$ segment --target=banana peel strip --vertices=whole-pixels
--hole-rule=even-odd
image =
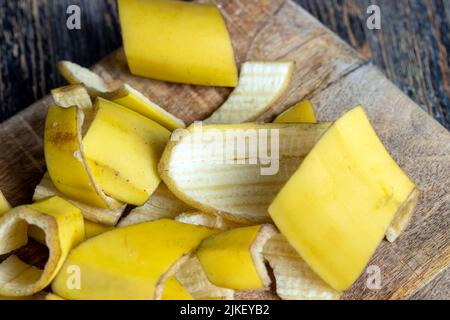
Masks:
[[[185,224],[169,219],[160,220],[114,229],[85,241],[72,251],[62,268],[53,282],[52,287],[53,292],[65,299],[156,299],[169,298],[164,292],[167,281],[174,283],[171,279],[202,240],[217,232],[213,229]],[[69,268],[74,265],[79,267],[81,279],[80,286],[71,288],[66,285],[70,277]],[[123,277],[124,272],[128,277]]]
[[[295,62],[245,62],[241,68],[238,85],[223,104],[208,118],[204,122],[209,124],[214,123],[236,123],[252,121],[256,119],[266,111],[278,100],[288,87],[295,67]]]
[[[66,108],[57,106],[50,106],[48,112],[46,120],[44,145],[46,161],[49,176],[55,188],[65,196],[93,207],[105,209],[111,209],[117,212],[121,212],[124,204],[104,194],[95,181],[86,162],[81,137],[81,130],[84,117],[82,112],[75,106]],[[117,222],[118,216],[114,217],[107,217],[101,216],[95,217],[87,216],[87,218],[97,222],[108,224],[113,220]]]
[[[49,258],[43,271],[22,261],[14,254],[10,255],[7,259],[0,263],[0,295],[9,296],[30,296],[44,289],[53,279],[64,262],[71,248],[84,239],[83,219],[79,210],[66,201],[58,197],[54,197],[34,204],[16,207],[0,218],[0,254],[7,254],[25,245],[28,240],[27,230],[29,225],[38,226],[45,234],[46,244],[49,250]]]
[[[277,295],[284,300],[338,300],[342,293],[333,289],[320,278],[308,265],[288,242],[286,238],[281,233],[276,233],[268,240],[264,246],[263,253],[265,258],[271,266],[275,278]]]
[[[86,219],[95,223],[103,224],[107,226],[112,226],[116,225],[125,209],[126,205],[124,204],[118,208],[112,209],[105,209],[92,206],[86,204],[82,202],[69,198],[65,196],[60,192],[56,189],[47,172],[40,182],[36,187],[33,196],[33,201],[39,201],[56,195],[63,198],[81,210],[82,213],[85,218]]]
[[[329,127],[329,123],[315,124],[258,124],[248,123],[235,125],[204,125],[198,128],[198,124],[191,125],[176,138],[172,137],[165,149],[159,165],[160,176],[176,197],[202,212],[221,215],[230,220],[248,224],[262,223],[271,221],[267,210],[273,199],[300,164],[321,136]],[[256,141],[250,141],[248,149],[238,144],[248,137],[265,135],[267,140],[260,138]],[[238,138],[238,143],[229,143],[227,136],[230,133]],[[260,155],[255,157],[253,146],[261,145],[258,151]]]
[[[270,285],[271,280],[265,265],[263,254],[263,249],[266,242],[276,233],[276,229],[269,224],[238,228],[216,234],[202,241],[197,251],[197,255],[202,266],[210,282],[219,287],[228,288],[238,290],[253,290],[266,288]]]
[[[57,63],[57,67],[60,73],[66,80],[70,84],[80,84],[86,87],[90,95],[95,96],[107,94],[112,92],[111,88],[107,85],[103,78],[88,69],[81,66],[75,63],[68,61],[61,61]]]
[[[137,207],[131,210],[128,215],[121,219],[118,224],[119,227],[152,221],[164,218],[172,218],[186,211],[192,210],[192,207],[186,204],[177,198],[172,193],[162,181],[146,203],[142,206]]]
[[[179,128],[183,128],[186,126],[183,120],[179,119],[146,97],[144,94],[127,84],[125,84],[117,90],[104,96],[105,98],[130,109],[158,123],[171,131]]]

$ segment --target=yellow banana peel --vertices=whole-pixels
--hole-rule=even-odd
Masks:
[[[27,264],[13,254],[0,263],[0,295],[9,296],[30,296],[45,288],[53,280],[68,254],[70,249],[82,241],[84,237],[83,218],[79,209],[59,197],[54,197],[29,205],[20,206],[12,209],[0,218],[0,254],[7,254],[25,245],[28,240],[27,230],[29,225],[34,225],[44,231],[46,243],[49,250],[49,258],[43,270]]]
[[[234,87],[237,83],[237,72],[232,45],[224,20],[219,10],[215,5],[176,1],[158,0],[147,1],[131,0],[119,0],[118,4],[120,21],[124,46],[129,68],[133,74],[160,80],[201,85]]]
[[[308,265],[288,242],[282,234],[276,233],[264,244],[263,254],[272,269],[276,284],[276,292],[279,297],[284,300],[339,300],[342,293],[335,290],[321,279]]]
[[[103,224],[108,226],[112,226],[116,225],[125,209],[126,205],[124,204],[118,208],[110,209],[105,209],[92,206],[86,204],[82,202],[71,199],[66,197],[60,192],[56,189],[47,172],[43,177],[40,182],[36,187],[33,196],[33,201],[39,201],[56,195],[63,198],[68,201],[81,210],[82,213],[85,218],[86,219],[95,223]]]
[[[120,227],[139,223],[152,221],[164,218],[172,218],[186,211],[192,210],[192,207],[186,204],[173,195],[172,193],[162,181],[146,203],[142,206],[137,207],[131,210],[128,215],[121,219],[118,225]]]
[[[157,170],[157,165],[164,148],[170,136],[170,132],[159,124],[131,110],[102,98],[96,99],[97,114],[83,140],[85,157],[94,179],[106,194],[123,202],[139,206],[145,203],[160,183],[160,179]]]
[[[11,207],[9,203],[6,199],[0,189],[0,216],[2,215],[11,209]]]
[[[108,231],[112,230],[113,228],[112,226],[108,226],[103,224],[93,222],[85,219],[84,221],[85,239],[89,239],[93,237]]]
[[[415,189],[415,185],[389,155],[373,129],[362,107],[357,107],[346,113],[332,125],[304,160],[297,171],[289,180],[277,196],[269,208],[269,212],[276,225],[289,242],[315,272],[335,290],[343,291],[349,288],[361,273],[383,237],[394,216]]]
[[[158,123],[167,129],[171,131],[176,129],[185,127],[185,123],[150,100],[140,92],[127,84],[124,84],[120,89],[107,96],[109,100],[126,107]]]
[[[81,66],[75,63],[68,61],[61,61],[57,63],[57,67],[61,75],[65,78],[68,83],[73,85],[80,84],[84,86],[88,91],[90,95],[95,96],[106,94],[112,91],[106,83],[103,78],[88,69]]]
[[[248,123],[235,125],[203,125],[199,131],[195,125],[188,127],[179,139],[171,139],[164,152],[159,165],[160,176],[176,197],[202,212],[221,215],[230,220],[246,224],[271,222],[267,209],[272,201],[325,131],[329,128],[330,124],[260,124]]]
[[[266,269],[262,252],[265,244],[273,235],[276,232],[274,227],[270,225],[258,225],[254,226],[238,228],[216,234],[204,240],[198,249],[197,255],[202,266],[209,280],[215,285],[224,288],[239,290],[248,290],[261,289],[267,287],[270,283],[270,278]]]
[[[190,225],[166,219],[159,220],[115,229],[92,238],[82,243],[71,252],[64,265],[53,282],[52,287],[54,293],[66,299],[162,299],[165,285],[168,279],[175,274],[178,269],[189,256],[190,252],[197,247],[202,240],[216,232],[208,228]],[[72,281],[75,275],[79,275],[78,283]],[[72,274],[75,265],[76,274]],[[172,292],[170,296],[176,295]]]
[[[239,83],[224,103],[208,118],[204,122],[209,124],[213,123],[217,124],[249,122],[255,120],[272,106],[282,95],[288,87],[295,67],[295,62],[246,62],[242,65],[239,79]]]
[[[273,122],[276,123],[316,123],[316,118],[313,106],[310,101],[306,100],[291,107],[284,112],[279,115]]]

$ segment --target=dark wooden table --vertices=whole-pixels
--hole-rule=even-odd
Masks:
[[[446,127],[450,130],[450,0],[445,0],[295,0],[385,72],[388,78],[398,85],[402,90]],[[120,28],[118,24],[115,0],[0,0],[0,121],[8,118],[46,94],[53,88],[64,83],[56,71],[55,64],[59,59],[67,59],[88,66],[94,63],[121,45]],[[380,6],[382,19],[381,30],[370,30],[366,27],[367,7],[372,3]],[[70,30],[66,29],[67,7],[72,4],[79,5],[81,9],[81,30]]]

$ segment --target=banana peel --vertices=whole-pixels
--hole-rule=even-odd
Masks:
[[[0,189],[0,216],[2,215],[11,209],[11,207],[9,203],[6,199]]]
[[[261,225],[238,228],[216,234],[202,241],[198,249],[197,254],[200,262],[210,282],[219,287],[237,290],[253,290],[267,288],[271,281],[264,263],[263,250],[265,244],[276,232],[275,228],[271,225],[265,225]]]
[[[312,103],[309,100],[305,100],[291,107],[284,112],[277,116],[273,123],[317,123],[316,117]]]
[[[190,253],[199,245],[202,240],[216,232],[212,229],[185,224],[167,219],[160,220],[114,229],[85,241],[73,250],[53,282],[51,287],[54,293],[66,299],[162,299],[165,285],[188,258]],[[79,267],[80,287],[72,287],[66,286],[71,277],[70,270],[71,265]]]
[[[276,233],[264,244],[263,254],[272,269],[276,284],[276,292],[279,297],[284,300],[339,300],[343,292],[336,291],[327,284],[318,276],[314,272],[289,243],[282,234]]]
[[[113,226],[117,224],[126,207],[125,204],[117,208],[113,209],[105,209],[92,206],[86,204],[82,202],[66,197],[60,192],[56,189],[47,172],[43,177],[40,182],[36,187],[33,196],[33,201],[39,201],[56,195],[66,200],[71,203],[75,206],[80,209],[85,219],[95,223],[101,224],[109,226]]]
[[[349,288],[361,273],[383,237],[396,213],[409,198],[411,193],[416,189],[414,184],[390,156],[373,129],[362,107],[358,107],[351,110],[338,119],[324,135],[307,156],[298,169],[278,194],[269,208],[269,213],[276,225],[289,242],[315,272],[336,291],[344,291]]]
[[[288,87],[295,67],[295,62],[245,62],[241,68],[238,86],[233,91],[225,102],[208,118],[203,122],[209,124],[219,124],[249,122],[255,120],[266,111],[278,100]]]
[[[223,18],[216,5],[176,1],[156,0],[149,1],[129,0],[118,0],[119,15],[125,52],[131,73],[140,76],[166,81],[211,86],[221,86],[234,87],[237,83],[237,71],[232,44]]]
[[[107,84],[102,77],[91,71],[90,70],[70,61],[61,61],[57,63],[57,67],[60,73],[65,79],[69,84],[76,85],[82,85],[88,90],[89,94],[95,97],[96,96],[107,94],[113,91]]]
[[[44,231],[46,243],[49,250],[49,258],[43,271],[20,260],[16,255],[12,254],[5,260],[0,263],[0,295],[17,297],[24,296],[30,296],[44,289],[53,279],[63,264],[70,250],[84,239],[83,218],[79,209],[59,197],[54,197],[29,205],[20,206],[12,209],[0,218],[0,254],[7,254],[27,244],[28,240],[27,230],[29,225],[37,226]]]
[[[159,106],[150,100],[140,92],[126,83],[122,87],[107,96],[108,100],[114,102],[130,109],[160,124],[168,130],[172,131],[176,129],[183,128],[186,126],[184,122]]]
[[[285,183],[296,170],[304,158],[330,125],[326,123],[318,124],[258,124],[249,123],[236,125],[203,125],[199,131],[195,125],[188,127],[178,139],[171,139],[166,147],[159,165],[160,176],[176,197],[202,212],[221,215],[227,219],[246,224],[257,224],[271,221],[267,210],[270,204]],[[239,138],[242,142],[243,138],[265,134],[274,137],[265,141],[261,138],[248,144],[249,148],[245,149],[240,147],[238,143],[228,143],[227,134],[231,132]],[[266,151],[266,155],[259,156],[252,164],[250,159],[252,147],[256,147],[260,144],[259,151]],[[271,170],[266,163],[262,162],[273,155],[272,170],[268,176],[261,174],[263,170]]]
[[[118,224],[119,227],[136,224],[139,223],[152,221],[164,218],[173,218],[186,211],[192,210],[192,207],[186,204],[173,195],[173,194],[162,181],[155,191],[144,205],[135,208],[130,211],[128,215],[121,219]]]
[[[157,164],[170,135],[169,131],[155,122],[131,110],[99,97],[96,100],[97,114],[83,140],[84,152],[88,166],[92,173],[93,178],[105,194],[122,202],[139,206],[145,203],[160,183],[160,179],[157,170]]]

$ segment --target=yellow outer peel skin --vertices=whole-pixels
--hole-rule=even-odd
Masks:
[[[209,280],[216,286],[238,290],[248,290],[264,288],[264,284],[255,265],[251,252],[251,247],[263,225],[252,226],[234,229],[211,236],[203,241],[198,250],[197,255]]]
[[[81,143],[80,128],[82,121],[82,115],[75,106],[67,108],[56,106],[50,106],[48,110],[45,126],[44,149],[46,162],[49,174],[54,185],[62,194],[90,205],[102,208],[109,208],[106,202],[100,195],[98,191],[93,184],[83,160],[83,152]]]
[[[102,224],[93,222],[85,219],[84,222],[85,238],[88,239],[113,229],[113,227],[104,225]]]
[[[276,123],[316,123],[316,118],[313,106],[310,101],[306,100],[293,106],[282,113],[272,122]]]
[[[180,119],[171,114],[150,100],[141,93],[130,86],[126,84],[119,91],[111,95],[111,101],[126,107],[158,123],[167,129],[171,131],[176,129],[185,127],[185,123]]]
[[[59,296],[68,299],[153,299],[156,295],[157,287],[160,283],[162,278],[177,261],[198,246],[203,239],[213,234],[214,230],[203,227],[189,225],[171,220],[163,219],[154,221],[115,229],[92,238],[84,242],[72,251],[63,267],[53,282],[52,289]],[[80,267],[81,281],[80,289],[69,289],[66,284],[70,276],[68,268],[73,265]]]
[[[1,191],[0,192],[0,216],[11,209],[11,207],[7,200],[6,199]]]
[[[177,279],[175,276],[171,276],[166,280],[164,288],[162,295],[162,300],[194,300],[193,296],[185,289]]]
[[[349,288],[361,273],[383,237],[397,210],[408,197],[414,188],[414,184],[389,155],[373,129],[362,107],[358,107],[348,112],[333,124],[316,145],[277,196],[269,208],[269,212],[278,228],[302,257],[319,276],[335,289],[343,291]]]
[[[141,0],[118,0],[120,21],[125,51],[130,69],[133,74],[165,81],[211,86],[222,86],[233,87],[237,85],[237,72],[232,45],[224,20],[218,8],[214,5],[162,0],[145,1]]]
[[[170,136],[170,132],[155,122],[131,110],[102,98],[97,98],[96,103],[98,109],[97,114],[83,140],[85,155],[90,169],[96,182],[107,195],[129,204],[140,205],[144,204],[159,184],[160,180],[157,170],[159,159]]]

